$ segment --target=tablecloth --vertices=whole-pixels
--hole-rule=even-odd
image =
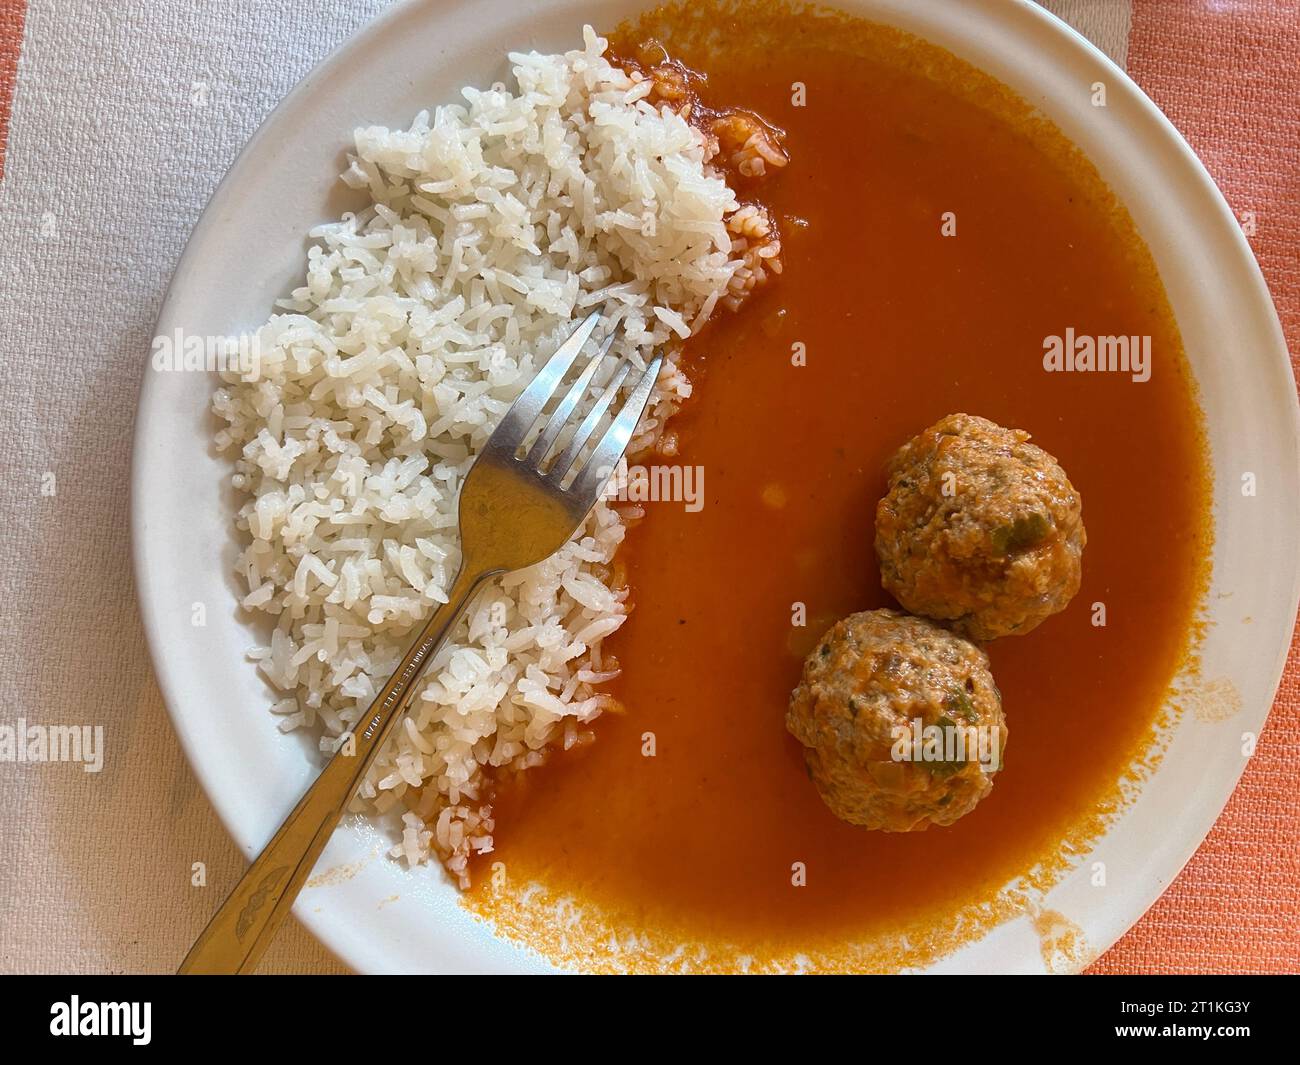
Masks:
[[[96,774],[69,763],[1,764],[0,970],[7,972],[131,972],[171,970],[244,866],[230,843],[181,755],[152,676],[135,607],[130,569],[127,489],[134,410],[155,316],[183,243],[216,183],[264,116],[316,62],[385,6],[384,0],[0,0],[0,427],[4,531],[0,538],[0,723],[102,724],[106,758]],[[1158,0],[1055,0],[1049,5],[1130,70],[1203,156],[1235,210],[1255,213],[1254,245],[1275,294],[1293,353],[1300,337],[1297,141],[1300,136],[1300,9],[1295,2],[1181,3]],[[1093,967],[1095,972],[1300,970],[1300,665],[1295,650],[1266,731],[1236,794],[1198,855],[1148,915]],[[262,963],[263,972],[339,973],[346,970],[297,925],[284,929]],[[196,861],[206,868],[206,886],[193,884]]]

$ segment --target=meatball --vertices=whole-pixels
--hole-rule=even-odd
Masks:
[[[1031,443],[1028,432],[1005,428],[980,417],[959,413],[948,416],[902,446],[888,465],[888,491],[877,506],[875,546],[884,586],[907,611],[950,623],[952,629],[980,641],[1029,631],[1067,605],[1081,584],[1081,557],[1086,541],[1080,496],[1054,457]]]
[[[990,790],[1008,736],[1000,698],[985,653],[971,642],[924,619],[887,609],[854,614],[834,625],[806,659],[800,683],[793,691],[786,717],[786,728],[803,744],[806,767],[825,804],[840,819],[866,828],[903,832],[950,824],[971,811]]]

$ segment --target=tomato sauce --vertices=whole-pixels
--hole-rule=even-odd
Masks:
[[[687,344],[695,395],[674,420],[680,463],[703,467],[704,507],[652,502],[622,549],[636,607],[608,647],[624,668],[611,690],[626,708],[595,723],[596,742],[525,775],[497,796],[497,851],[479,860],[467,905],[550,955],[596,968],[657,968],[678,942],[692,944],[696,968],[803,958],[814,967],[834,967],[848,944],[875,945],[879,968],[925,959],[914,950],[931,930],[930,953],[947,949],[1004,914],[994,903],[1010,880],[1058,868],[1066,847],[1086,844],[1150,757],[1169,684],[1191,653],[1210,542],[1208,468],[1195,392],[1158,275],[1126,214],[1073,146],[1005,89],[943,51],[882,27],[844,19],[800,17],[774,5],[767,16],[725,22],[711,39],[700,32],[699,9],[660,12],[615,36],[620,49],[654,36],[673,57],[706,74],[700,95],[710,106],[743,105],[784,131],[791,164],[739,191],[770,206],[782,227],[785,273]],[[910,834],[870,833],[838,821],[822,804],[782,719],[804,655],[836,618],[886,604],[872,549],[874,508],[884,489],[883,463],[909,436],[956,410],[1024,429],[1059,460],[1081,493],[1088,536],[1081,590],[1067,610],[1028,634],[988,645],[1011,734],[992,794],[956,825]],[[1072,327],[1078,334],[1151,336],[1152,375],[1144,384],[1122,373],[1044,373],[1043,339]],[[571,899],[585,916],[559,937],[544,900]],[[601,937],[637,930],[641,948],[614,962]],[[792,625],[797,603],[806,606],[807,625]],[[955,218],[956,235],[943,235],[945,211]],[[896,938],[911,931],[911,955]]]

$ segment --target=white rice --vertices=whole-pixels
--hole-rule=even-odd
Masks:
[[[254,374],[226,374],[213,406],[225,423],[216,446],[236,452],[234,484],[249,494],[236,519],[244,544],[237,568],[248,589],[242,605],[276,619],[270,643],[249,654],[282,698],[272,708],[282,729],[314,729],[327,756],[360,718],[434,605],[443,602],[459,562],[456,502],[461,481],[498,419],[577,320],[594,308],[622,329],[613,354],[630,353],[642,366],[651,350],[694,332],[725,295],[753,285],[726,223],[740,205],[708,161],[716,146],[678,115],[645,101],[650,85],[605,61],[605,43],[588,26],[583,48],[563,55],[512,54],[517,89],[463,90],[464,103],[419,114],[408,131],[359,128],[344,182],[369,194],[371,207],[313,230],[304,282],[259,331],[260,360]],[[363,785],[355,810],[403,813],[404,830],[393,854],[413,864],[438,857],[463,886],[469,854],[492,849],[492,824],[484,787],[484,766],[529,768],[551,744],[573,746],[609,702],[597,687],[617,674],[603,667],[600,644],[625,620],[625,591],[612,591],[604,577],[625,530],[618,514],[602,503],[573,542],[543,564],[492,583],[428,668],[410,715]],[[670,361],[633,450],[652,444],[690,386]]]

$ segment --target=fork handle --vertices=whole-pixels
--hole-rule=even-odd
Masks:
[[[449,590],[448,602],[435,610],[392,677],[375,698],[365,717],[354,727],[352,749],[345,743],[334,755],[204,929],[178,970],[179,974],[240,974],[252,971],[287,914],[360,783],[409,704],[417,680],[488,573],[474,572],[464,564]]]

